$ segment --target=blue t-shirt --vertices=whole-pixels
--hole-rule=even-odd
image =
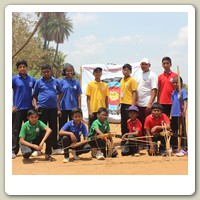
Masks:
[[[76,136],[78,143],[81,139],[81,138],[82,133],[84,137],[87,137],[88,136],[88,132],[86,127],[81,121],[80,125],[77,126],[75,125],[73,120],[72,120],[70,121],[69,121],[66,123],[64,125],[61,129],[65,131],[74,133],[75,137]]]
[[[18,110],[27,110],[32,108],[32,94],[33,88],[35,84],[36,80],[32,77],[27,74],[25,78],[21,77],[19,73],[18,75],[12,77],[12,81],[13,97],[13,107],[14,105],[17,109]]]
[[[81,91],[80,83],[76,80],[73,78],[70,80],[66,79],[68,78],[64,78],[60,80],[60,84],[62,89],[63,96],[61,100],[60,105],[61,110],[71,110],[76,107],[78,107],[78,95],[81,94],[82,94],[82,89]]]
[[[181,99],[180,101],[179,95],[179,91],[175,90],[172,93],[172,98],[171,96],[172,102],[172,117],[180,117],[181,108],[183,112],[184,104],[184,100],[187,100],[188,96],[187,98],[187,94],[186,92],[182,87],[181,92]]]
[[[57,96],[60,92],[61,94],[61,88],[58,80],[52,77],[51,76],[50,80],[45,80],[43,77],[36,81],[36,83],[34,89],[33,95],[37,97],[37,105],[42,108],[57,108]]]

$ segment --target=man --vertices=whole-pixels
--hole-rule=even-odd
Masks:
[[[150,70],[150,65],[151,67],[150,61],[146,58],[145,58],[141,60],[140,65],[143,72],[142,73],[137,80],[137,86],[138,84],[137,93],[138,95],[137,104],[139,111],[139,115],[138,117],[140,121],[142,124],[142,131],[143,135],[145,135],[144,130],[144,125],[145,119],[150,113],[151,115],[151,109],[152,105],[156,100],[157,91],[158,85],[158,78],[156,74]]]

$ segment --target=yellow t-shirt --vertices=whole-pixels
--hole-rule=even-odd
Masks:
[[[97,112],[100,107],[105,107],[106,109],[106,103],[105,103],[106,98],[108,95],[108,87],[106,83],[101,81],[100,82],[94,81],[89,82],[86,91],[86,95],[89,96],[90,96],[90,108],[92,113]]]
[[[136,80],[132,77],[130,77],[125,79],[123,78],[121,79],[120,84],[120,103],[124,104],[128,104],[130,105],[132,104],[133,92],[137,90],[137,84]]]

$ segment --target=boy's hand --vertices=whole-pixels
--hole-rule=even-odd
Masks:
[[[71,133],[70,136],[72,143],[77,142],[77,139],[73,133]]]
[[[18,110],[17,109],[14,105],[12,108],[12,112],[17,113]]]
[[[93,117],[93,113],[89,113],[89,118],[92,119]]]
[[[155,155],[155,151],[154,147],[150,147],[150,148],[149,152],[151,156],[154,156]]]
[[[151,129],[151,133],[152,133],[156,132],[157,128],[157,126],[155,126]]]

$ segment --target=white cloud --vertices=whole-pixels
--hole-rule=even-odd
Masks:
[[[187,46],[188,42],[188,27],[186,26],[187,27],[183,27],[179,30],[178,37],[178,38],[170,44],[170,47],[174,47]]]
[[[118,43],[123,44],[121,43],[130,44],[142,43],[143,41],[142,37],[138,35],[131,36],[129,35],[124,35],[126,36],[117,37],[113,37],[108,40],[108,43]]]
[[[72,16],[73,24],[77,26],[82,25],[83,25],[96,22],[98,21],[98,16],[94,14],[88,13],[77,13],[73,18]]]

